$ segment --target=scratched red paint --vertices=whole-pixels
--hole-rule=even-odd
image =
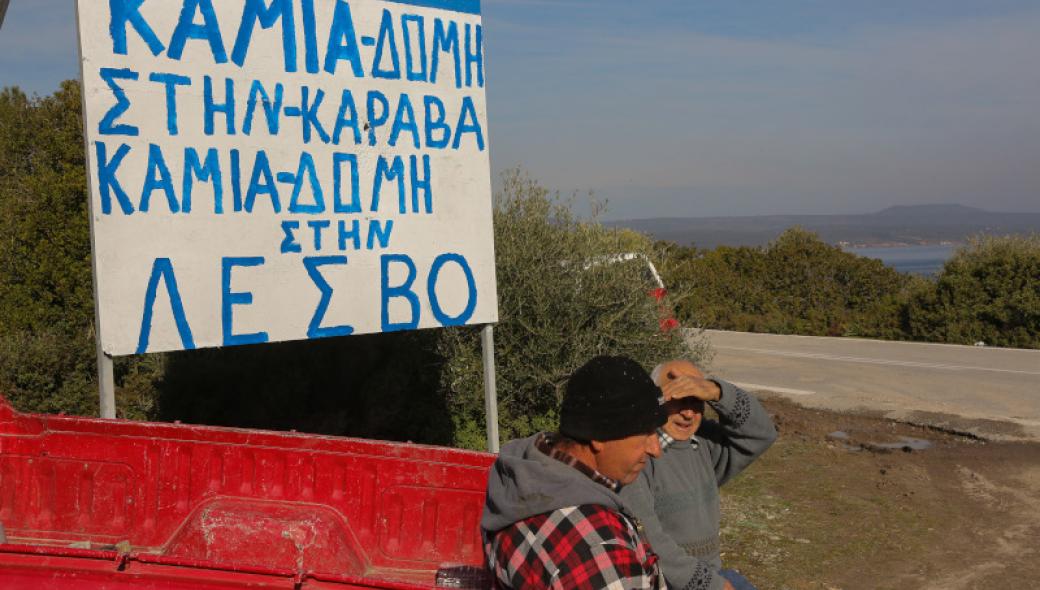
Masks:
[[[0,396],[0,518],[9,542],[0,546],[0,575],[5,589],[236,588],[432,588],[437,566],[446,563],[479,565],[482,559],[478,525],[492,455],[446,448],[313,435],[17,413]]]

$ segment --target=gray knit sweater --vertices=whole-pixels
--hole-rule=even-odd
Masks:
[[[667,435],[662,436],[663,455],[650,461],[637,480],[623,489],[621,494],[631,510],[641,521],[654,552],[660,556],[662,568],[670,588],[689,590],[720,590],[724,583],[718,572],[722,567],[719,548],[720,508],[719,487],[743,470],[775,441],[777,433],[766,411],[753,396],[725,381],[714,380],[723,391],[719,402],[709,402],[719,415],[719,422],[704,420],[693,440],[672,442]]]

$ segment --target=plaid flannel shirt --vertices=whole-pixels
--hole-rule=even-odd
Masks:
[[[638,521],[606,506],[589,504],[561,508],[517,522],[485,538],[485,552],[492,569],[496,589],[535,589],[586,590],[663,590],[667,587],[657,564],[658,559],[640,533]],[[613,490],[616,483],[599,474],[589,474],[585,469],[581,473]],[[553,453],[553,457],[575,467],[568,457]],[[539,447],[543,448],[550,440],[539,439]]]
[[[657,432],[662,452],[664,451],[677,441],[676,439],[667,433],[663,428],[659,428]],[[689,439],[691,445],[694,449],[698,448],[699,443],[695,435]]]

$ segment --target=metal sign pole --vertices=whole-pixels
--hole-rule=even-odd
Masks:
[[[482,330],[481,334],[484,375],[484,386],[488,452],[498,453],[500,446],[498,423],[497,393],[495,379],[493,326],[487,323]]]
[[[85,65],[82,54],[82,42],[77,42],[77,49],[80,65],[81,101],[84,129],[84,143],[87,162],[86,170],[88,192],[89,216],[92,256],[92,277],[94,301],[96,346],[99,393],[99,414],[101,418],[114,419],[116,415],[113,359],[103,351],[101,339],[100,302],[97,286],[98,277],[95,231],[95,223],[93,195],[93,178],[91,172],[91,148],[87,120],[87,92],[84,71]],[[80,18],[82,7],[78,1],[76,7],[76,23],[77,39],[81,33]],[[0,0],[0,7],[6,8],[7,0]]]
[[[105,354],[101,349],[99,339],[97,352],[98,364],[100,415],[101,418],[112,419],[116,418],[116,411],[114,389],[114,377],[113,358]]]

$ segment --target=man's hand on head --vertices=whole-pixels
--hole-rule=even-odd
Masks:
[[[701,377],[682,375],[666,380],[661,386],[665,402],[687,398],[692,398],[707,402],[720,400],[721,394],[721,388],[714,382]]]
[[[681,376],[690,376],[703,378],[704,374],[692,362],[685,360],[672,360],[661,364],[659,368],[658,385]]]

